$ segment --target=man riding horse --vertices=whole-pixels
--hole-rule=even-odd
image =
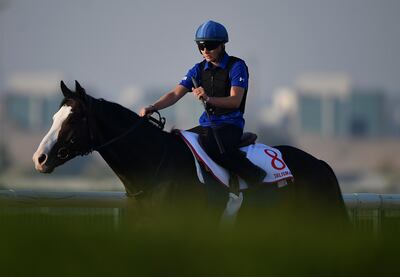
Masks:
[[[286,204],[294,211],[305,212],[301,207],[324,214],[333,214],[347,220],[347,214],[338,181],[332,168],[325,162],[295,147],[286,145],[278,145],[271,148],[261,144],[248,145],[246,154],[242,154],[237,148],[244,125],[243,115],[248,81],[247,67],[243,61],[226,54],[224,44],[229,40],[226,30],[221,24],[210,21],[200,26],[196,34],[196,41],[204,60],[193,67],[175,89],[161,98],[152,106],[144,108],[140,111],[141,117],[132,111],[116,103],[93,97],[75,80],[75,90],[69,89],[62,80],[59,84],[64,97],[56,114],[54,114],[52,126],[42,140],[32,158],[36,169],[43,173],[50,173],[57,167],[78,156],[97,151],[122,182],[128,195],[138,201],[148,200],[152,203],[176,203],[181,199],[190,199],[190,203],[202,202],[226,208],[228,215],[235,215],[238,209],[244,214],[257,207],[271,207],[270,195],[278,195],[279,203]],[[190,132],[167,132],[162,130],[163,121],[155,127],[145,115],[174,104],[190,90],[200,99],[205,102],[206,112],[200,117],[201,141],[212,158],[247,181],[249,185],[263,182],[264,186],[256,186],[252,189],[239,185],[240,193],[235,189],[229,193],[229,199],[227,204],[226,193],[231,187],[225,170],[213,171],[204,158],[205,169],[211,169],[211,173],[200,176],[202,172],[197,163],[193,164],[193,155],[200,154],[193,151],[193,144],[187,144],[185,133],[193,137],[193,142],[198,143],[197,135]],[[268,167],[268,175],[245,158],[247,154],[257,165]],[[280,187],[280,182],[289,178],[292,182]],[[262,153],[256,159],[248,153]]]
[[[245,121],[243,117],[247,95],[249,75],[247,66],[244,61],[236,57],[230,56],[225,52],[225,43],[229,42],[227,30],[222,24],[212,21],[207,21],[196,30],[195,41],[204,60],[192,67],[181,81],[174,89],[163,96],[152,105],[142,108],[139,113],[140,116],[145,116],[174,104],[184,96],[187,92],[192,91],[195,96],[204,103],[205,109],[199,120],[200,125],[195,128],[199,135],[199,140],[208,155],[219,164],[246,181],[250,185],[260,184],[266,176],[265,171],[251,162],[238,148],[243,132]]]

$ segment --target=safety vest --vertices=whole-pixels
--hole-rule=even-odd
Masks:
[[[206,61],[207,60],[203,60],[200,64],[201,76],[201,85],[204,89],[206,93],[209,97],[225,97],[230,96],[231,84],[229,78],[229,73],[233,65],[238,61],[243,61],[236,57],[230,56],[227,65],[225,69],[218,67],[214,67],[207,70],[204,69]],[[245,88],[244,94],[241,101],[240,105],[238,109],[231,109],[216,107],[207,104],[206,108],[209,114],[220,115],[233,112],[239,110],[244,114],[247,92],[247,88]],[[246,64],[247,75],[248,73],[248,69]]]

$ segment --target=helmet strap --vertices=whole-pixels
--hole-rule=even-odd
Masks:
[[[225,49],[225,44],[222,43],[222,49],[218,57],[218,61],[222,61],[221,60],[224,56],[226,52]]]

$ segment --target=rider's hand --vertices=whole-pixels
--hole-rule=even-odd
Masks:
[[[144,117],[142,116],[150,115],[155,111],[156,111],[155,107],[152,105],[145,107],[140,109],[139,114],[139,116]]]
[[[203,87],[199,87],[197,88],[192,88],[193,93],[199,100],[203,100],[207,102],[209,99],[209,98],[205,92],[205,91]]]

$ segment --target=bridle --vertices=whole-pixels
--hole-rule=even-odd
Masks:
[[[93,115],[89,112],[92,110],[93,102],[93,98],[89,96],[86,96],[87,108],[88,113],[85,118],[87,122],[89,134],[89,147],[85,150],[77,150],[71,151],[71,147],[75,144],[76,140],[72,136],[68,141],[66,146],[60,148],[57,153],[57,157],[61,160],[65,160],[78,155],[82,156],[86,156],[94,151],[99,151],[120,140],[137,129],[145,122],[149,122],[163,130],[165,125],[166,121],[165,117],[162,117],[158,111],[153,111],[158,115],[158,119],[150,116],[145,116],[136,121],[134,125],[125,131],[111,139],[100,145],[95,146],[95,137],[92,126],[94,126],[93,119]],[[103,99],[99,99],[100,101],[104,101]]]

